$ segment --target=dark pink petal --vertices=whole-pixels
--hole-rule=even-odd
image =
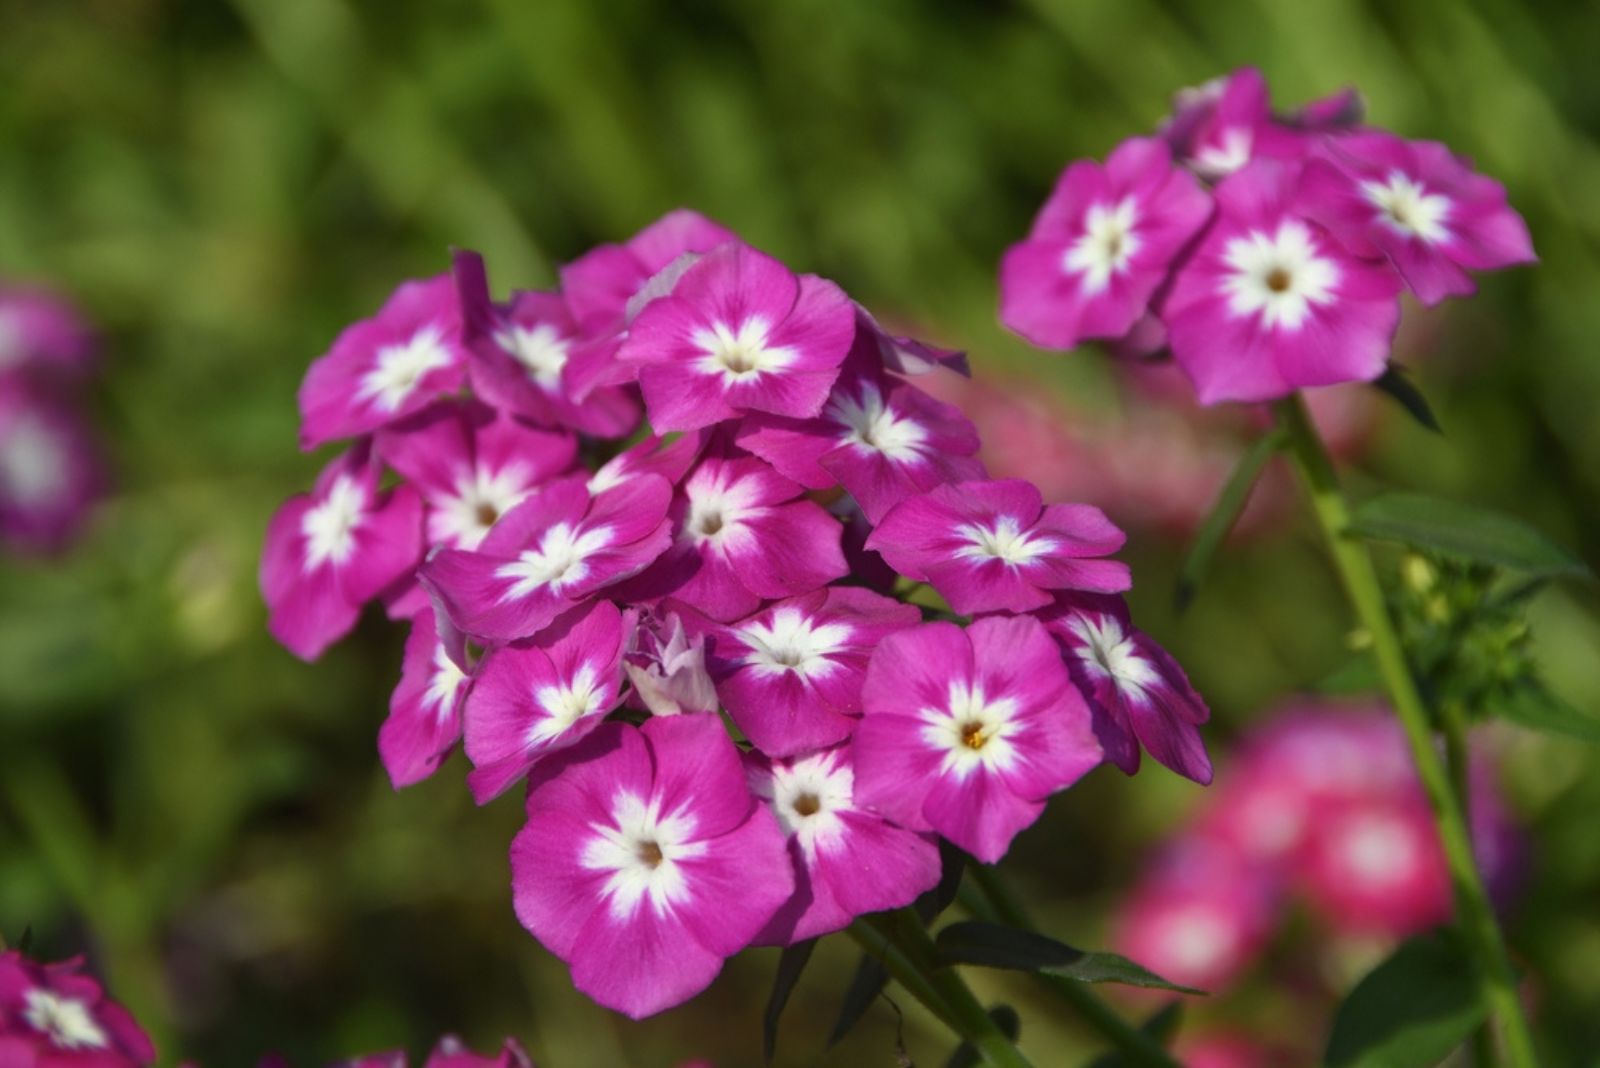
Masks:
[[[855,768],[854,796],[858,806],[911,831],[929,831],[933,829],[924,812],[924,802],[938,775],[941,756],[921,740],[922,721],[912,716],[875,712],[869,697],[865,714],[852,739],[852,757]]]
[[[809,592],[849,573],[840,547],[841,523],[812,501],[798,501],[768,509],[744,521],[750,536],[728,544],[728,558],[741,583],[761,598],[776,598]]]
[[[688,1000],[709,985],[721,971],[724,955],[706,948],[690,931],[687,913],[640,908],[627,923],[618,922],[603,907],[592,912],[578,934],[572,953],[572,984],[601,1005],[638,1020]]]
[[[695,820],[695,833],[698,838],[709,838],[728,833],[747,821],[757,801],[744,786],[744,777],[737,751],[718,717],[711,714],[687,714],[668,717],[651,717],[642,729],[654,755],[656,770],[656,796],[661,798],[662,811],[670,813],[691,805]],[[723,784],[738,783],[738,787],[712,789],[708,784]]]
[[[421,781],[438,769],[461,735],[461,703],[471,682],[451,657],[440,637],[433,610],[425,609],[414,618],[405,649],[401,680],[392,696],[389,715],[380,729],[378,743],[379,753],[391,781],[397,789]]]
[[[1044,800],[1026,800],[1014,794],[993,776],[974,774],[963,778],[947,776],[928,794],[923,804],[923,813],[927,823],[941,835],[985,863],[994,863],[1005,855],[1014,836],[1037,820],[1044,807]]]

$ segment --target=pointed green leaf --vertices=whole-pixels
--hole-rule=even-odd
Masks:
[[[1600,745],[1600,719],[1576,709],[1541,686],[1529,685],[1519,688],[1510,699],[1496,706],[1495,710],[1502,718],[1526,728],[1563,735]]]
[[[770,1064],[775,1054],[777,1029],[782,1013],[799,978],[810,959],[816,944],[816,939],[810,939],[787,947],[783,950],[763,1017],[763,1037],[762,1046],[764,1063]]]
[[[890,975],[878,959],[864,954],[847,988],[837,1018],[827,1042],[828,1047],[832,1048],[850,1032],[886,987]]]
[[[965,964],[1055,975],[1088,983],[1108,982],[1194,994],[1204,994],[1200,990],[1172,983],[1117,954],[1081,951],[1037,933],[978,921],[965,921],[949,925],[939,932],[935,942],[941,960],[948,964]]]
[[[1420,549],[1429,549],[1538,576],[1590,576],[1590,571],[1582,561],[1521,520],[1492,511],[1418,494],[1395,493],[1377,496],[1356,507],[1350,532],[1371,539],[1397,541]]]
[[[1323,1063],[1329,1068],[1428,1068],[1438,1064],[1484,1022],[1487,1014],[1473,964],[1450,931],[1442,931],[1408,940],[1357,984],[1337,1010]]]
[[[1017,1012],[1008,1005],[1000,1004],[988,1010],[989,1017],[1008,1040],[1015,1042],[1020,1034],[1020,1018]],[[946,1068],[973,1068],[981,1063],[981,1055],[977,1049],[967,1042],[962,1042],[956,1049],[946,1063]]]
[[[1280,429],[1274,429],[1254,443],[1240,459],[1198,531],[1180,570],[1175,592],[1175,599],[1180,612],[1190,603],[1209,569],[1215,553],[1242,513],[1248,501],[1251,490],[1267,463],[1283,446],[1287,435]]]
[[[1436,433],[1443,433],[1442,428],[1421,391],[1409,377],[1402,366],[1391,361],[1381,376],[1370,384],[1396,401],[1423,427]]]

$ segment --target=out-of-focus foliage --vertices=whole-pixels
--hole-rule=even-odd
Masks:
[[[668,1065],[692,1055],[749,1064],[776,952],[745,953],[699,1002],[639,1026],[604,1013],[571,991],[563,968],[523,935],[510,910],[505,850],[521,814],[512,797],[474,812],[456,761],[432,782],[393,796],[373,751],[404,635],[375,618],[315,667],[298,664],[266,638],[253,572],[265,519],[318,465],[295,449],[294,390],[308,361],[402,278],[442,271],[451,245],[483,249],[500,284],[550,285],[555,264],[679,205],[694,206],[936,340],[971,349],[976,372],[1025,373],[1082,403],[1111,403],[1102,359],[1037,355],[996,327],[994,268],[1064,164],[1155,123],[1172,91],[1248,62],[1263,67],[1281,105],[1357,83],[1385,127],[1448,142],[1504,181],[1531,225],[1542,266],[1487,279],[1480,297],[1422,316],[1402,352],[1446,428],[1443,439],[1391,418],[1353,487],[1381,482],[1495,506],[1528,519],[1593,563],[1600,554],[1600,68],[1600,5],[1479,0],[1181,4],[1151,0],[959,2],[468,0],[0,0],[0,272],[63,287],[105,328],[107,375],[96,400],[118,487],[83,543],[61,560],[0,563],[0,933],[32,926],[43,953],[87,948],[166,1051],[232,1065],[277,1048],[299,1063],[365,1048],[423,1047],[449,1029],[486,1048],[513,1032],[547,1065]],[[1181,620],[1166,613],[1182,546],[1136,536],[1140,619],[1178,654],[1217,710],[1216,746],[1275,696],[1321,679],[1346,659],[1346,616],[1314,542],[1292,530],[1221,555],[1200,598]],[[1510,931],[1531,980],[1553,1064],[1599,1045],[1600,756],[1572,741],[1504,729],[1509,792],[1534,833],[1534,870]],[[1099,945],[1102,907],[1127,884],[1139,851],[1198,790],[1152,768],[1134,785],[1105,770],[1059,800],[1011,861],[1048,931],[1073,944]],[[1600,708],[1599,627],[1592,589],[1557,586],[1535,601],[1531,653],[1569,703]],[[779,1059],[814,1064],[855,957],[826,943],[790,1004]],[[983,994],[1016,1005],[1043,1064],[1083,1061],[1095,1046],[1020,980],[979,973]],[[835,1054],[838,1064],[892,1063],[895,1016],[881,1004]],[[945,1037],[908,1008],[906,1041],[919,1062],[943,1057]],[[1273,1017],[1265,995],[1191,1013],[1248,1022]]]

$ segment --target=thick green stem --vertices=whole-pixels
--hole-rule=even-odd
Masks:
[[[864,951],[882,963],[893,979],[980,1055],[984,1063],[994,1068],[1031,1068],[1030,1063],[1000,1029],[954,969],[938,964],[934,946],[919,918],[908,909],[854,922],[848,930]]]
[[[1515,976],[1492,908],[1473,855],[1469,832],[1449,774],[1435,746],[1430,720],[1388,610],[1375,567],[1365,543],[1350,533],[1350,514],[1330,458],[1298,394],[1277,403],[1276,410],[1343,585],[1357,617],[1368,632],[1385,687],[1405,733],[1420,780],[1432,808],[1453,883],[1458,921],[1474,956],[1491,1013],[1498,1022],[1508,1063],[1516,1068],[1532,1068],[1538,1064],[1531,1032],[1517,992]]]
[[[1036,974],[1034,978],[1071,1006],[1083,1019],[1116,1047],[1128,1064],[1147,1068],[1181,1068],[1179,1062],[1151,1035],[1132,1025],[1107,1004],[1085,983],[1058,975]],[[977,919],[1025,930],[1035,930],[1024,910],[996,869],[973,863],[967,870],[969,881],[961,887],[961,903]]]

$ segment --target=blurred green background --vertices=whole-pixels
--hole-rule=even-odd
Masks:
[[[93,396],[118,485],[85,539],[63,560],[0,562],[0,933],[30,928],[43,955],[87,951],[172,1056],[234,1066],[275,1048],[298,1064],[372,1048],[423,1047],[449,1029],[484,1047],[515,1034],[547,1065],[669,1065],[696,1054],[728,1066],[754,1063],[774,951],[745,953],[703,999],[641,1025],[592,1007],[512,917],[505,852],[520,815],[513,796],[475,812],[456,758],[432,781],[395,796],[376,761],[375,738],[398,667],[402,632],[374,617],[316,666],[301,665],[267,639],[254,570],[265,519],[320,463],[296,452],[294,390],[309,360],[404,277],[440,272],[452,244],[484,250],[500,287],[551,285],[556,264],[680,205],[693,206],[935,340],[970,349],[976,373],[1025,373],[1083,403],[1109,403],[1103,359],[1034,354],[996,326],[994,268],[1066,163],[1156,124],[1173,91],[1246,63],[1262,66],[1282,107],[1355,83],[1368,95],[1373,119],[1408,136],[1444,139],[1504,181],[1530,223],[1542,266],[1487,279],[1480,296],[1435,318],[1421,379],[1449,433],[1441,439],[1391,418],[1359,475],[1505,508],[1600,560],[1600,124],[1600,4],[1501,0],[1178,4],[1153,0],[944,2],[461,0],[0,0],[0,274],[60,286],[104,328],[106,373]],[[1310,684],[1341,662],[1347,617],[1309,529],[1225,555],[1211,586],[1181,620],[1169,608],[1179,543],[1135,536],[1136,610],[1214,703],[1216,748],[1281,695]],[[1511,922],[1514,950],[1533,975],[1551,1063],[1589,1063],[1600,1037],[1600,765],[1576,744],[1517,734],[1508,740],[1507,791],[1536,839],[1531,884]],[[1131,781],[1100,770],[1022,840],[1012,866],[1052,932],[1102,945],[1105,908],[1137,870],[1140,845],[1176,823],[1200,790],[1154,769]],[[881,1004],[830,1060],[821,1045],[854,953],[825,946],[786,1017],[784,1063],[894,1064],[895,1017]],[[1537,649],[1554,686],[1581,708],[1600,709],[1600,605],[1591,588],[1554,589],[1536,602]],[[1019,1005],[1039,1064],[1080,1063],[1095,1044],[1023,986],[980,975],[983,992]],[[919,1063],[940,1063],[947,1039],[908,1007],[905,1040]],[[1248,1022],[1269,1002],[1201,1008]]]

